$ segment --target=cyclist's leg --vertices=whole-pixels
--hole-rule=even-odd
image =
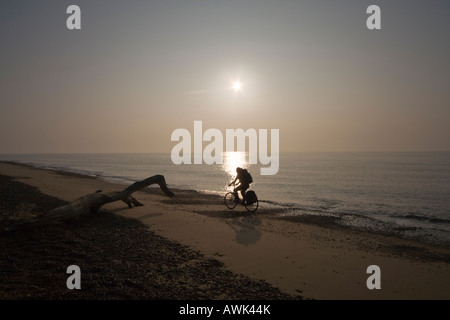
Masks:
[[[240,189],[243,201],[245,201],[246,190],[249,188],[249,184],[243,184],[242,186],[241,184],[241,189]]]
[[[238,185],[234,190],[234,191],[236,199],[240,201],[240,200],[239,196],[238,191],[241,191],[241,195],[242,194],[242,190],[243,186],[242,184]]]

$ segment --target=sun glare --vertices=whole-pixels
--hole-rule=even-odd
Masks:
[[[239,167],[247,168],[248,167],[248,163],[246,160],[246,153],[244,152],[226,152],[222,155],[224,156],[224,161],[222,166],[223,170],[229,174],[232,177],[236,175],[236,168]]]
[[[234,92],[240,92],[242,89],[242,83],[238,80],[233,82],[232,83],[232,88]]]

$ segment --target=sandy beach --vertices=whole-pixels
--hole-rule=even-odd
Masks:
[[[206,299],[326,299],[335,300],[360,299],[450,299],[450,248],[439,247],[389,236],[360,231],[336,225],[330,218],[281,218],[262,203],[256,214],[250,214],[241,206],[230,212],[224,205],[221,197],[183,190],[173,190],[176,196],[169,198],[156,188],[148,188],[133,195],[145,206],[129,208],[123,201],[105,205],[99,213],[79,219],[33,229],[0,234],[0,269],[1,275],[0,298],[5,299]],[[0,174],[2,178],[2,220],[25,220],[99,189],[105,192],[121,190],[125,187],[94,178],[0,162]],[[84,287],[72,292],[65,287],[66,267],[72,264],[80,265]],[[381,271],[381,289],[368,290],[366,281],[369,276],[366,272],[369,265],[378,265]],[[148,176],[160,174],[164,172],[149,172]]]

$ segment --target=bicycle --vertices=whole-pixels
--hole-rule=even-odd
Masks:
[[[234,191],[229,192],[225,195],[224,200],[226,207],[232,210],[236,207],[238,203],[244,206],[246,210],[252,213],[256,212],[259,206],[259,202],[255,192],[251,190],[246,191],[246,199],[242,200],[239,197]],[[247,197],[248,193],[255,195]]]

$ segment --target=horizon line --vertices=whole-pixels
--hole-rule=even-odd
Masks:
[[[291,153],[289,154],[298,153],[439,153],[450,152],[450,148],[449,150],[387,150],[377,150],[373,151],[369,150],[353,151],[293,151],[280,151],[279,154],[284,154]],[[75,154],[79,155],[84,154],[88,155],[97,154],[169,154],[170,156],[171,152],[169,151],[158,151],[156,152],[30,152],[6,153],[0,152],[0,155],[66,155]],[[243,152],[248,153],[248,151],[230,151],[233,152]],[[191,154],[193,155],[196,153],[192,152]],[[222,153],[224,154],[228,152],[228,151]]]

